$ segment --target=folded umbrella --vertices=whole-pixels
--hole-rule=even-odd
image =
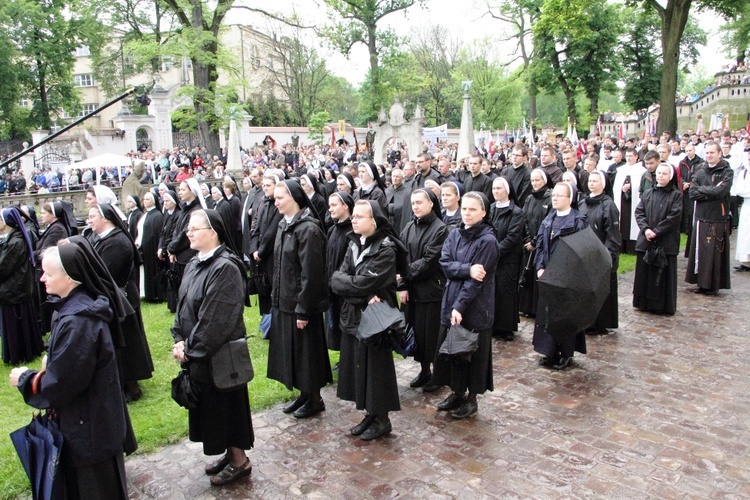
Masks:
[[[53,497],[53,487],[58,476],[57,472],[63,439],[56,422],[52,418],[49,414],[43,415],[39,414],[33,417],[29,424],[11,433],[10,436],[23,467],[29,478],[32,489],[32,495],[34,499],[49,499]]]
[[[660,285],[663,269],[667,267],[667,257],[662,247],[657,245],[652,245],[645,254],[643,259],[645,263],[658,268],[655,282],[656,286]]]
[[[401,311],[385,302],[374,302],[366,307],[362,313],[357,334],[358,339],[364,343],[369,344],[378,344],[387,342],[390,348],[390,340],[387,334],[403,334],[406,330],[406,323]],[[387,335],[380,335],[383,333]]]
[[[447,332],[446,337],[439,349],[439,356],[446,358],[470,362],[472,353],[478,349],[478,344],[479,334],[458,324],[450,327]]]
[[[583,230],[560,238],[542,276],[538,281],[539,291],[539,300],[537,312],[537,322],[547,333],[560,340],[592,326],[609,294],[609,284],[612,261],[610,254],[590,227]]]

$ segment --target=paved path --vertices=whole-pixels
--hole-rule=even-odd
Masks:
[[[417,372],[417,365],[410,360],[397,363],[403,411],[392,414],[393,434],[367,444],[347,432],[363,416],[351,404],[337,400],[333,386],[322,391],[328,409],[321,416],[302,422],[282,413],[279,406],[253,415],[257,446],[250,454],[254,469],[252,477],[223,488],[212,488],[203,472],[202,445],[185,441],[152,454],[130,457],[126,463],[132,498],[394,498],[628,498],[749,498],[750,494],[750,366],[748,314],[750,310],[750,273],[733,273],[733,288],[714,297],[693,294],[691,285],[679,285],[677,315],[664,317],[634,311],[630,304],[632,273],[620,279],[620,327],[616,334],[588,339],[588,355],[576,355],[574,368],[558,373],[536,366],[538,357],[531,348],[532,323],[524,319],[519,338],[512,343],[494,342],[495,391],[479,397],[479,414],[465,421],[452,421],[447,414],[437,412],[433,406],[447,395],[447,389],[427,395],[407,387]]]

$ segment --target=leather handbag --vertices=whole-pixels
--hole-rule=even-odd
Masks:
[[[225,343],[210,360],[211,373],[214,385],[219,391],[227,391],[235,389],[250,382],[254,376],[253,366],[250,357],[246,337],[245,337]]]

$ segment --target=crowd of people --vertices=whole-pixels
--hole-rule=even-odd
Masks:
[[[218,390],[221,368],[211,362],[229,343],[246,338],[244,317],[248,296],[257,295],[261,334],[269,341],[267,377],[299,393],[281,411],[303,420],[326,411],[320,389],[333,382],[332,370],[339,370],[336,395],[365,413],[349,432],[367,442],[392,431],[390,413],[401,409],[393,356],[385,332],[374,339],[362,333],[374,314],[401,313],[417,344],[412,356],[421,368],[409,387],[427,392],[450,389],[436,409],[462,420],[478,412],[480,395],[493,390],[492,340],[514,341],[521,315],[535,320],[533,344],[541,366],[560,371],[571,366],[574,352],[586,353],[586,335],[611,334],[618,326],[618,264],[622,252],[637,255],[632,304],[641,311],[670,315],[676,313],[680,232],[688,234],[686,281],[707,295],[730,287],[730,232],[737,227],[736,272],[750,271],[750,211],[740,211],[740,200],[750,197],[750,136],[744,131],[712,131],[705,141],[693,133],[618,141],[608,136],[592,138],[576,148],[569,140],[492,144],[465,159],[457,159],[454,144],[428,144],[413,158],[398,145],[386,165],[376,165],[363,152],[340,148],[267,149],[260,158],[251,155],[241,180],[224,174],[222,164],[214,164],[214,178],[168,177],[181,167],[168,158],[154,187],[118,200],[106,185],[87,187],[88,222],[81,237],[69,203],[46,203],[40,207],[41,226],[32,207],[6,207],[0,216],[0,327],[4,363],[17,365],[41,356],[43,332],[51,332],[42,369],[13,368],[10,379],[31,406],[56,409],[64,437],[72,443],[62,462],[69,494],[127,498],[122,457],[136,447],[125,404],[142,396],[138,381],[151,377],[153,365],[140,310],[141,300],[164,303],[175,315],[172,353],[191,381],[195,404],[189,407],[189,438],[202,443],[205,455],[222,455],[205,467],[213,485],[223,485],[253,473],[246,451],[254,445],[254,435],[246,385]],[[546,307],[560,298],[541,284],[551,276],[576,275],[559,258],[566,237],[589,230],[606,256],[607,291],[596,298],[602,305],[595,320],[580,329],[560,325]],[[331,367],[328,350],[340,351],[339,365]],[[71,417],[91,428],[81,435]]]

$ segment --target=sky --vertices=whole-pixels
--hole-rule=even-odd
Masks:
[[[428,24],[438,24],[447,27],[454,37],[458,37],[466,44],[485,39],[499,39],[507,28],[505,24],[488,16],[483,16],[487,9],[485,0],[426,0],[424,9],[416,5],[406,10],[391,14],[382,19],[384,24],[394,29],[397,34],[408,38],[410,33]],[[357,44],[353,49],[348,59],[339,53],[323,45],[317,48],[326,57],[329,68],[334,74],[345,78],[356,87],[364,80],[369,65],[367,48],[362,44]],[[283,3],[282,12],[287,15],[295,11],[301,16],[305,23],[322,25],[328,22],[324,0],[240,0],[239,2],[266,9],[272,12],[279,12],[279,5]],[[723,54],[718,30],[706,28],[719,26],[722,22],[717,16],[710,13],[694,13],[703,27],[708,31],[709,38],[707,46],[701,48],[701,60],[698,66],[703,66],[707,75],[714,74],[731,61]],[[243,10],[235,10],[227,17],[227,22],[234,24],[247,21],[249,23],[266,23],[258,14],[253,14]],[[498,43],[496,53],[498,62],[508,62],[514,44],[510,43],[502,44]]]

